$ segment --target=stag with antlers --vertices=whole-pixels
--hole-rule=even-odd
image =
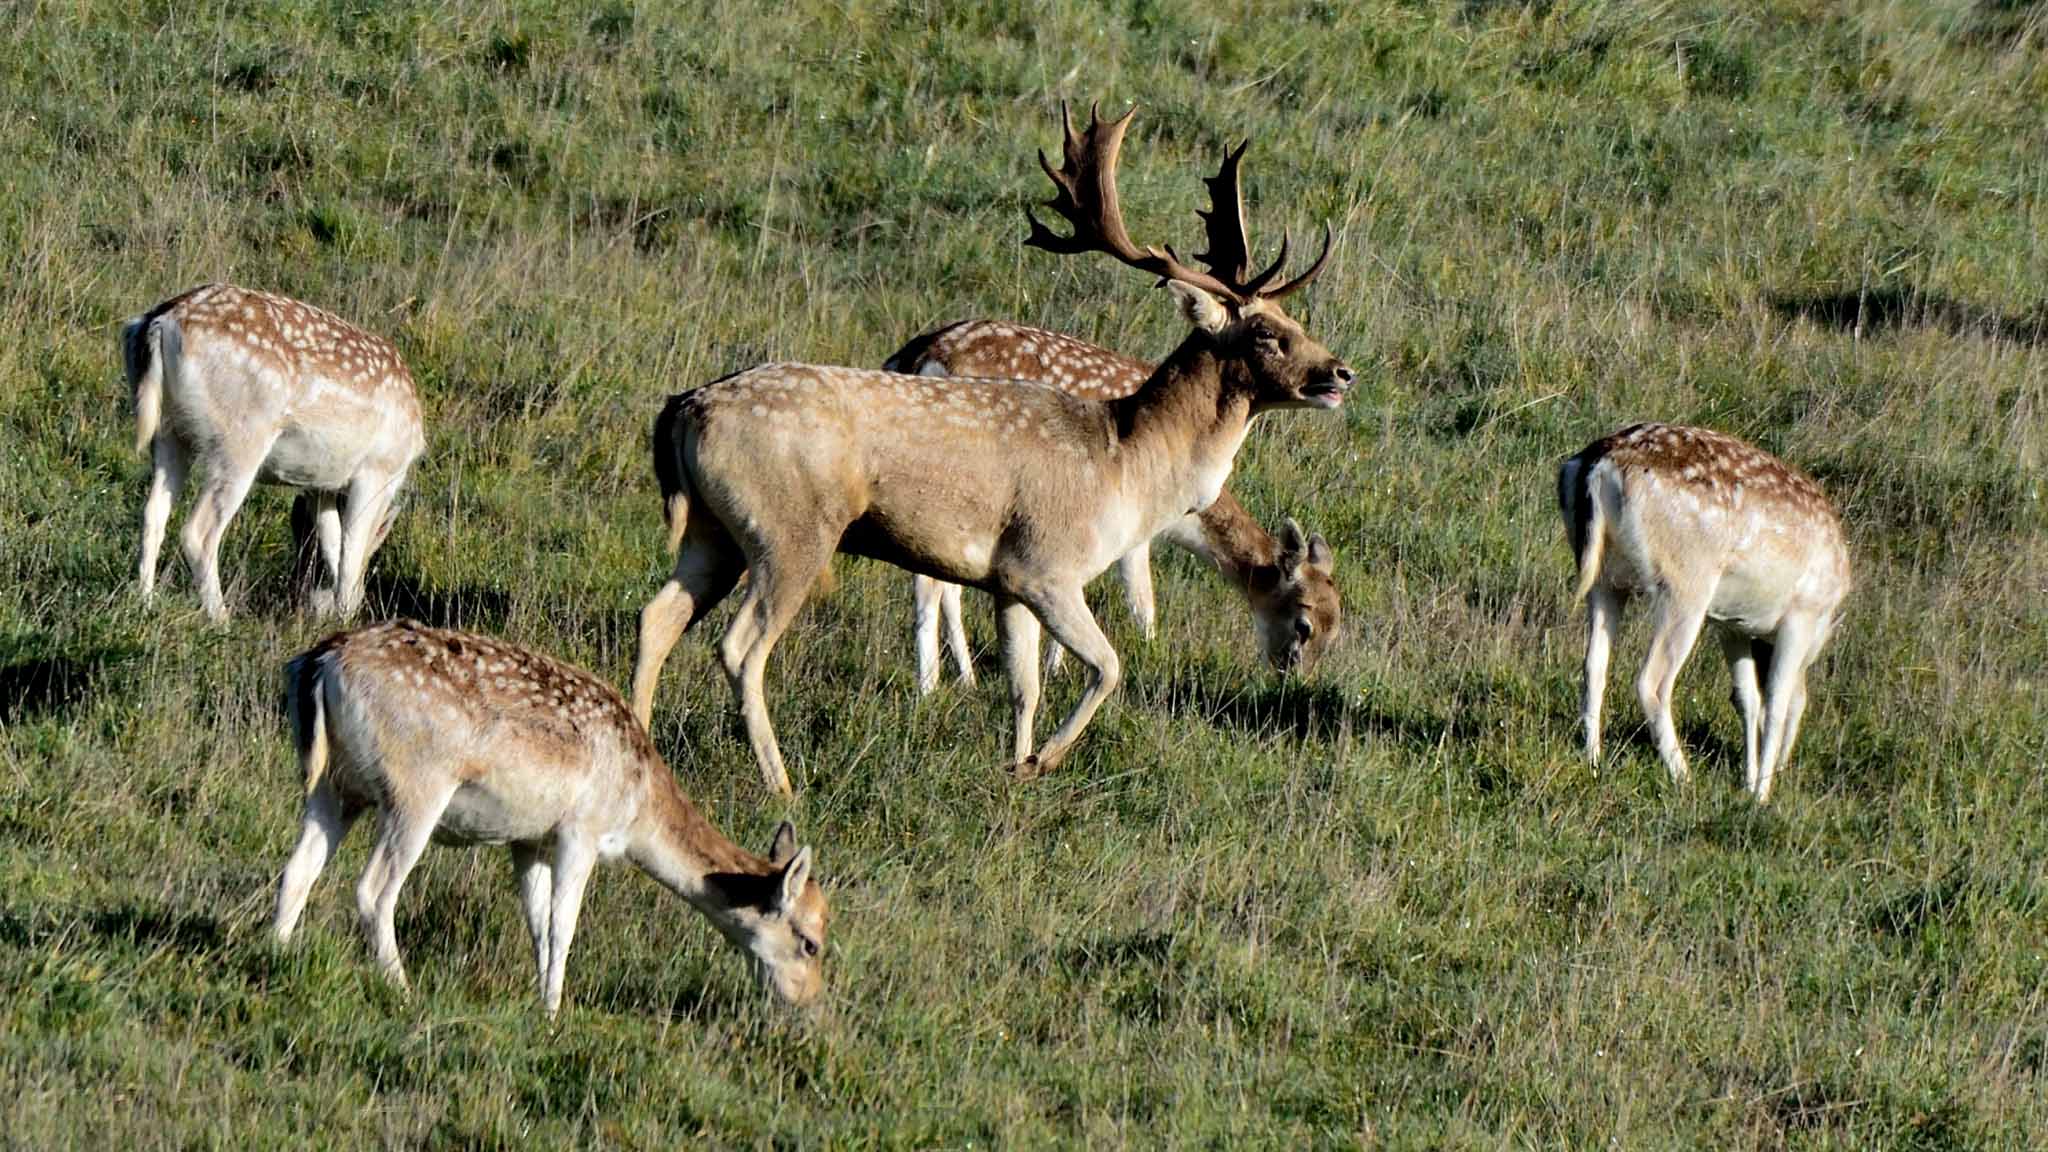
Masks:
[[[1026,776],[1056,765],[1119,681],[1121,663],[1087,607],[1082,587],[1133,547],[1218,497],[1253,416],[1280,408],[1336,409],[1353,379],[1351,370],[1284,313],[1279,302],[1318,275],[1331,249],[1327,226],[1321,256],[1300,276],[1279,282],[1288,244],[1269,267],[1253,275],[1237,175],[1243,146],[1229,153],[1209,186],[1207,271],[1186,266],[1168,249],[1138,246],[1125,231],[1114,178],[1130,114],[1076,132],[1064,113],[1064,158],[1059,168],[1039,157],[1056,190],[1049,205],[1074,231],[1063,237],[1031,215],[1027,245],[1057,254],[1101,253],[1168,283],[1192,331],[1136,392],[1115,401],[1091,401],[1012,382],[914,376],[850,368],[781,364],[758,366],[672,398],[655,422],[654,455],[676,558],[671,578],[642,611],[632,706],[648,722],[660,669],[678,637],[749,573],[748,588],[720,648],[763,778],[784,794],[790,785],[764,700],[765,661],[835,551],[881,559],[916,572],[994,594],[1012,689],[1014,762]],[[1089,669],[1089,684],[1071,712],[1035,756],[1032,729],[1040,694],[1036,653],[1041,624]]]
[[[1157,538],[1199,556],[1245,596],[1265,660],[1283,672],[1308,671],[1337,636],[1341,622],[1341,599],[1331,575],[1335,556],[1321,534],[1309,535],[1290,517],[1275,537],[1226,488],[1209,507],[1172,524]],[[883,364],[887,370],[934,376],[963,376],[1030,381],[1087,399],[1114,400],[1137,391],[1153,371],[1153,365],[1060,333],[995,320],[971,320],[950,324],[915,338]],[[962,615],[961,587],[916,574],[912,577],[919,692],[930,695],[940,683],[939,644],[942,617],[948,645],[963,684],[975,683]],[[1155,607],[1148,541],[1118,559],[1116,566],[1130,610],[1148,641],[1155,635]],[[1061,647],[1047,649],[1046,671],[1058,668]]]

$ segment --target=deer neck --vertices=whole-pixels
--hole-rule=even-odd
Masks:
[[[642,870],[713,919],[723,929],[733,907],[755,902],[775,871],[768,861],[743,849],[718,830],[678,788],[668,767],[656,756],[646,765],[647,791],[628,838],[627,856]]]
[[[1243,363],[1219,355],[1208,335],[1196,332],[1165,360],[1135,393],[1109,403],[1118,436],[1122,490],[1128,503],[1138,506],[1146,538],[1180,517],[1208,506],[1218,497],[1250,423],[1251,391]]]
[[[1227,580],[1240,587],[1248,585],[1256,568],[1274,565],[1278,554],[1278,541],[1226,490],[1195,518],[1198,531],[1177,533],[1170,539],[1211,563]]]

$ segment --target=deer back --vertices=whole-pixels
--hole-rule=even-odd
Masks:
[[[411,459],[425,445],[420,412],[411,373],[390,343],[324,310],[287,297],[222,284],[203,286],[158,306],[142,318],[144,330],[171,323],[180,367],[165,380],[173,429],[203,439],[232,435],[234,429],[250,428],[254,434],[278,434],[268,469],[286,483],[338,483],[351,469],[343,466],[381,449],[399,460]]]
[[[1776,457],[1734,437],[1703,428],[1645,422],[1599,440],[1572,459],[1561,473],[1561,492],[1576,550],[1592,546],[1589,535],[1601,530],[1612,543],[1603,561],[1602,579],[1615,588],[1645,588],[1662,583],[1713,591],[1717,617],[1745,618],[1776,614],[1792,603],[1833,604],[1849,590],[1849,563],[1841,525],[1832,503],[1813,480]]]
[[[1113,400],[1132,395],[1142,387],[1155,369],[1153,365],[1062,333],[994,320],[968,320],[949,325],[917,338],[884,363],[886,369],[903,373],[998,378],[1033,381],[1086,400]]]
[[[483,637],[396,620],[333,636],[302,658],[310,673],[294,677],[318,695],[337,787],[372,803],[397,802],[447,783],[466,787],[441,821],[454,838],[496,841],[534,839],[570,817],[592,816],[617,831],[636,813],[649,773],[661,763],[650,741],[614,690],[589,674],[538,653]]]

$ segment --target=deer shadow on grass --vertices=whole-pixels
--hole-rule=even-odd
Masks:
[[[110,943],[125,943],[141,951],[169,950],[194,956],[214,956],[228,944],[230,932],[225,924],[214,915],[130,903],[82,912],[77,922],[93,936]]]
[[[433,585],[396,564],[384,563],[383,553],[371,558],[362,605],[353,622],[359,624],[397,617],[408,617],[432,626],[474,631],[500,630],[510,613],[511,597],[500,589],[475,585]],[[244,592],[244,611],[270,619],[299,613],[315,623],[343,627],[337,616],[313,617],[313,592],[318,586],[317,561],[309,548],[293,564],[289,580],[280,583],[252,582]]]
[[[389,553],[380,548],[371,556],[365,577],[362,619],[371,620],[405,616],[435,627],[488,631],[501,628],[510,611],[510,596],[498,589],[472,585],[430,586],[418,573],[404,570]],[[324,578],[316,541],[311,502],[301,493],[292,502],[290,514],[292,545],[285,591],[289,604],[268,605],[284,610],[308,610]]]
[[[97,691],[104,691],[120,681],[123,668],[141,655],[138,645],[103,645],[79,655],[27,655],[16,641],[0,640],[0,724],[12,724],[70,712]]]
[[[1172,713],[1192,712],[1213,725],[1265,736],[1291,735],[1299,739],[1337,739],[1344,732],[1369,735],[1418,748],[1472,737],[1482,720],[1469,709],[1446,715],[1400,708],[1329,681],[1271,677],[1222,684],[1200,676],[1173,678],[1159,700]]]
[[[512,599],[503,590],[477,585],[434,586],[421,581],[416,574],[398,571],[388,566],[372,572],[365,585],[365,617],[371,619],[405,616],[436,627],[488,632],[501,630],[510,613]]]
[[[1769,307],[1785,319],[1802,319],[1831,330],[1853,333],[1896,331],[1911,327],[1932,327],[1955,335],[1992,337],[2030,346],[2048,345],[2048,304],[2042,304],[2017,314],[1969,305],[1945,296],[1910,286],[1887,285],[1877,287],[1807,295],[1783,294],[1768,297]]]

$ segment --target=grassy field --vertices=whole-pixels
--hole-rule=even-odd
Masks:
[[[1025,1146],[2021,1148],[2048,1134],[2048,9],[2036,3],[1266,3],[803,0],[787,5],[21,0],[0,8],[0,1142],[10,1147]],[[902,574],[850,561],[777,652],[769,684],[799,799],[767,802],[708,642],[726,613],[677,649],[655,731],[686,789],[757,849],[786,813],[814,845],[835,909],[829,1010],[808,1026],[770,1010],[705,923],[629,869],[594,882],[558,1028],[541,1020],[503,855],[430,850],[399,911],[415,996],[387,992],[354,931],[350,891],[368,836],[344,848],[289,954],[266,943],[271,884],[296,834],[298,783],[279,711],[281,662],[321,633],[288,603],[286,497],[260,490],[227,539],[234,623],[208,628],[179,565],[153,611],[138,604],[132,571],[144,477],[115,346],[120,319],[196,282],[225,278],[314,300],[393,338],[419,378],[431,445],[372,577],[372,606],[501,634],[625,678],[640,606],[665,570],[646,430],[664,395],[771,356],[870,365],[930,323],[978,314],[1026,319],[1155,356],[1181,336],[1166,295],[1105,260],[1057,260],[1019,245],[1060,97],[1144,104],[1123,167],[1133,232],[1193,248],[1201,176],[1227,141],[1251,135],[1246,191],[1266,242],[1332,220],[1338,251],[1297,314],[1362,374],[1343,413],[1270,416],[1240,455],[1237,490],[1268,521],[1292,512],[1337,547],[1350,637],[1307,681],[1265,674],[1238,601],[1184,557],[1161,563],[1162,635],[1142,642],[1109,586],[1096,591],[1128,679],[1058,775],[1022,786],[1001,774],[1008,705],[996,682],[916,703]],[[1574,753],[1579,633],[1551,491],[1555,460],[1640,418],[1699,421],[1752,439],[1814,473],[1844,509],[1859,582],[1776,800],[1760,812],[1740,793],[1740,736],[1711,643],[1681,682],[1679,716],[1697,779],[1668,786],[1627,687],[1644,637],[1632,626],[1618,658],[1608,761],[1594,774]]]

